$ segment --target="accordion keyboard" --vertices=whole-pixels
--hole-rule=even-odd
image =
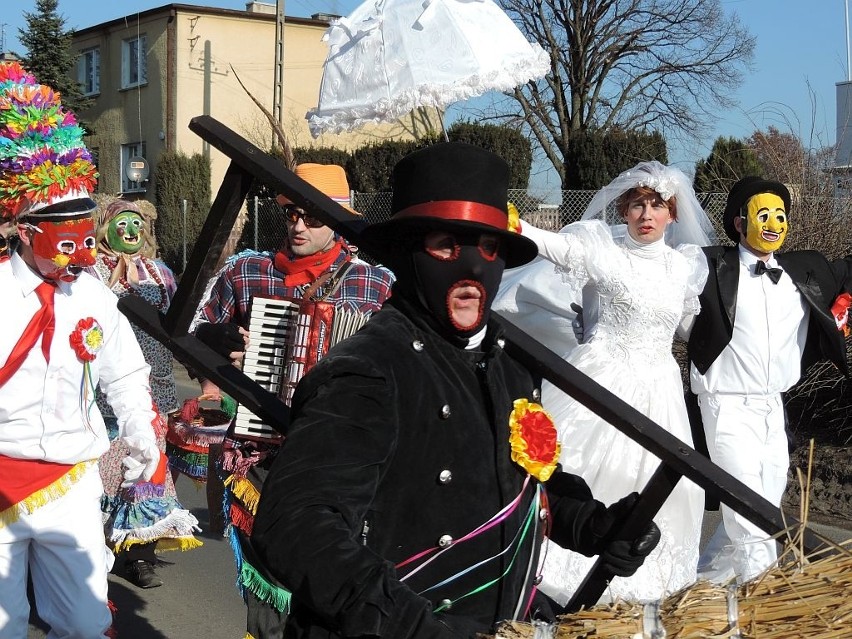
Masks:
[[[300,309],[296,301],[256,297],[252,301],[248,330],[249,334],[249,345],[246,350],[243,365],[243,372],[266,390],[276,395],[281,385],[290,330]],[[281,440],[281,434],[266,424],[252,412],[242,406],[238,406],[234,427],[234,434],[243,438],[271,441]]]

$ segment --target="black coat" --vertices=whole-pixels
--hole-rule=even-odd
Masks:
[[[253,530],[252,542],[269,572],[294,594],[286,637],[376,636],[396,639],[470,636],[475,631],[487,632],[495,621],[512,617],[517,601],[526,599],[534,576],[542,527],[529,531],[516,557],[511,551],[447,585],[417,593],[507,548],[527,515],[536,486],[532,480],[518,509],[505,521],[484,534],[450,549],[424,570],[401,583],[393,565],[435,545],[444,534],[457,539],[488,520],[520,493],[526,474],[510,460],[508,418],[515,398],[533,399],[537,384],[528,371],[504,353],[491,328],[479,354],[461,350],[438,335],[401,299],[394,297],[360,332],[335,347],[301,382],[294,397],[290,431],[265,483]],[[580,478],[557,472],[549,482],[555,541],[589,554],[599,552],[601,541],[590,532],[592,518],[603,509]],[[452,600],[499,577],[506,571],[508,575],[482,591],[456,602],[447,612],[431,612],[445,599]]]
[[[812,364],[823,359],[831,360],[845,375],[849,373],[843,334],[838,330],[829,310],[836,297],[852,285],[852,256],[830,262],[819,252],[807,250],[780,253],[775,256],[779,264],[790,277],[810,308],[811,320],[802,363],[802,371]],[[709,273],[706,284],[700,296],[701,311],[693,326],[688,343],[688,357],[703,375],[731,340],[735,318],[739,271],[738,247],[711,246],[703,249],[708,259]]]
[[[845,375],[849,374],[845,342],[842,332],[838,331],[829,309],[837,296],[852,287],[852,256],[830,262],[819,252],[806,250],[775,254],[776,260],[793,281],[811,311],[811,318],[802,361],[802,372],[816,362],[827,359],[836,365]],[[738,247],[710,246],[703,249],[707,257],[709,269],[708,279],[699,298],[701,309],[692,328],[688,343],[688,357],[701,374],[705,373],[731,340],[735,319],[740,265]],[[695,396],[687,391],[687,404],[695,449],[709,457],[702,420]],[[707,507],[714,510],[718,505],[711,499]]]

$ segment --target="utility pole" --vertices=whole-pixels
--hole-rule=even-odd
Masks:
[[[284,38],[285,16],[285,0],[276,0],[276,32],[274,78],[273,115],[283,129],[283,124],[284,114],[283,110],[284,100],[283,94],[284,88]],[[276,138],[273,131],[273,146],[275,146]]]

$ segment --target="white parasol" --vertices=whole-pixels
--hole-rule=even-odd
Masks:
[[[330,49],[324,68],[318,107],[308,112],[307,117],[312,135],[350,130],[368,123],[391,122],[417,108],[430,107],[443,111],[450,103],[481,95],[490,90],[505,91],[525,82],[543,77],[550,69],[548,55],[538,44],[529,42],[506,14],[491,0],[367,0],[346,17],[335,20],[324,35]]]

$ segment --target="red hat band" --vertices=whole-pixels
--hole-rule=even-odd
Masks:
[[[474,222],[486,225],[505,231],[507,227],[507,216],[506,212],[492,206],[476,202],[456,200],[443,200],[422,203],[410,206],[393,214],[394,220],[416,217],[426,217],[454,221]]]

